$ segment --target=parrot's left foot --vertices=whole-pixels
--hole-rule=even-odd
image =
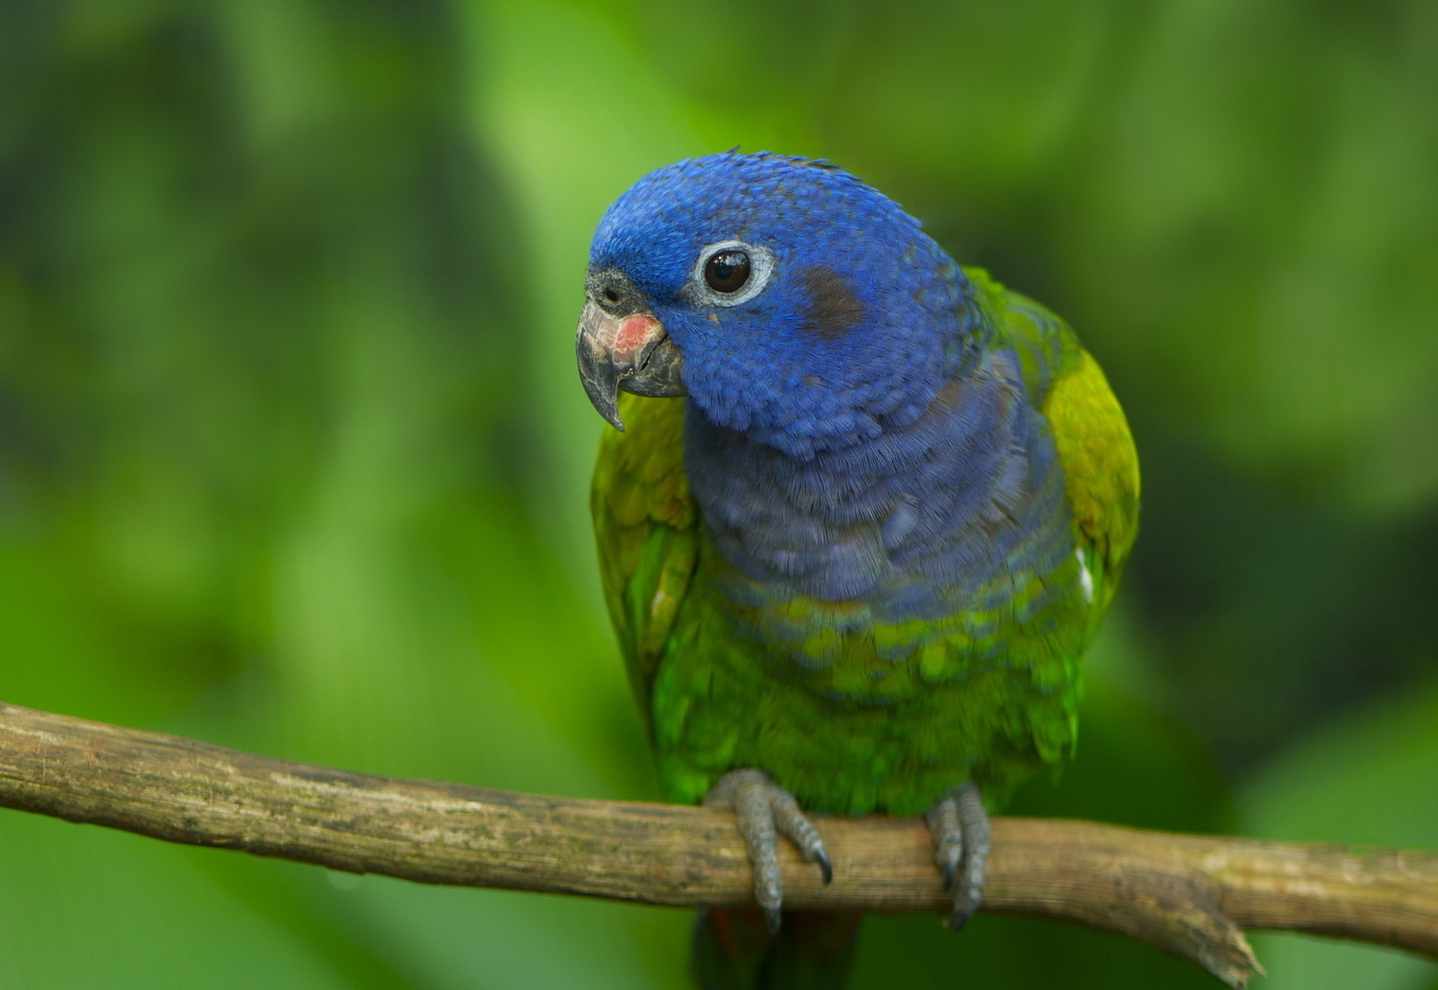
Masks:
[[[953,907],[948,926],[955,931],[961,929],[978,908],[982,900],[988,858],[990,851],[990,823],[977,787],[969,782],[952,791],[935,804],[927,815],[927,821],[935,846],[935,860],[942,873],[945,889],[952,893]]]
[[[776,933],[781,925],[782,887],[777,851],[777,835],[782,834],[794,842],[806,861],[818,864],[826,884],[832,881],[832,866],[818,831],[801,811],[795,798],[758,769],[739,769],[727,773],[714,784],[704,799],[705,806],[725,806],[733,809],[753,868],[755,897],[764,914],[770,933]]]

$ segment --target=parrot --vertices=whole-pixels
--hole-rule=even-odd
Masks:
[[[755,908],[702,909],[692,945],[694,976],[702,988],[843,986],[861,917],[855,912],[784,912],[777,848],[788,841],[829,880],[834,866],[810,814],[922,816],[932,836],[937,875],[951,895],[950,927],[960,929],[981,903],[990,849],[990,817],[1027,778],[1068,761],[1075,749],[1082,657],[1113,597],[1137,533],[1140,492],[1138,458],[1126,418],[1100,367],[1060,317],[976,267],[960,265],[896,202],[828,160],[738,150],[684,159],[643,176],[604,211],[592,238],[576,344],[580,381],[594,409],[611,425],[600,441],[590,497],[603,595],[653,751],[664,799],[731,810],[752,865]]]

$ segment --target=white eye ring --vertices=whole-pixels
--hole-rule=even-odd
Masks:
[[[702,305],[730,307],[749,301],[763,291],[772,276],[775,265],[774,254],[770,249],[732,239],[705,246],[700,252],[686,289],[692,300]],[[751,269],[749,279],[739,291],[732,293],[721,293],[710,288],[704,277],[705,266],[716,253],[740,249],[748,255]]]

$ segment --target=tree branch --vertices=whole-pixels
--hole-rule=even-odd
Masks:
[[[727,813],[699,808],[558,798],[363,775],[263,758],[203,743],[0,704],[0,805],[182,843],[234,849],[358,873],[378,873],[420,882],[566,893],[666,905],[741,904],[750,902],[750,872],[742,843]],[[1287,929],[1356,939],[1438,956],[1438,853],[1385,851],[1169,834],[1083,822],[1012,818],[995,820],[985,910],[1069,920],[1133,936],[1197,962],[1231,986],[1241,987],[1258,966],[1241,928]],[[785,904],[796,908],[940,911],[947,907],[925,827],[917,819],[819,819],[834,865],[834,883],[824,888],[815,869],[784,848]]]

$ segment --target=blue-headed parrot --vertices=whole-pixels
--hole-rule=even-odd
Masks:
[[[590,496],[605,596],[668,800],[732,807],[750,854],[759,913],[706,911],[696,936],[695,969],[702,986],[838,986],[858,922],[854,916],[784,913],[775,843],[789,840],[827,876],[832,868],[820,834],[805,813],[924,815],[934,839],[936,866],[951,891],[955,929],[980,905],[989,848],[988,815],[1036,772],[1067,760],[1076,743],[1081,657],[1112,598],[1138,528],[1140,477],[1131,431],[1102,371],[1061,318],[978,269],[959,265],[896,202],[824,160],[731,152],[680,161],[644,176],[610,206],[593,235],[576,349],[587,397],[612,427],[601,443]]]

